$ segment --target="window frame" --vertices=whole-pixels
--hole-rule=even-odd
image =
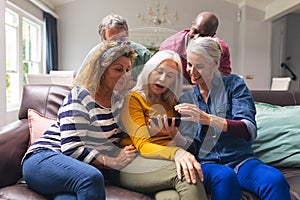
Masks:
[[[37,39],[39,44],[38,45],[39,53],[38,60],[33,62],[38,65],[38,70],[33,73],[38,73],[42,74],[46,72],[46,68],[45,41],[45,26],[44,21],[38,19],[34,16],[14,4],[8,1],[5,8],[5,14],[7,11],[17,13],[18,17],[17,38],[17,42],[16,46],[17,50],[16,61],[17,66],[16,68],[16,72],[14,72],[18,78],[18,87],[16,91],[19,98],[18,102],[13,103],[9,105],[8,99],[9,98],[6,94],[6,108],[7,112],[19,109],[22,93],[23,87],[26,82],[24,82],[25,73],[24,72],[24,63],[26,61],[23,57],[23,26],[24,22],[32,24],[38,28],[38,38]],[[8,70],[6,65],[6,75],[12,71]],[[33,59],[28,59],[30,63]],[[5,21],[5,28],[7,24]],[[31,73],[29,70],[28,69],[28,73]]]

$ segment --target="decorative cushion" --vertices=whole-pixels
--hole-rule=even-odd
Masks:
[[[265,163],[275,167],[300,167],[300,106],[277,106],[265,103],[255,102],[256,109],[257,111],[256,118],[258,135],[252,146],[255,153],[258,158]]]
[[[30,134],[30,144],[31,144],[36,141],[39,137],[41,137],[46,130],[53,124],[56,122],[56,119],[54,118],[47,117],[37,111],[33,109],[28,109],[28,119]]]

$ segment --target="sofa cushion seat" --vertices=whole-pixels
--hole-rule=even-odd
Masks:
[[[290,186],[291,199],[294,200],[300,200],[300,168],[279,168],[279,169],[283,174],[287,180]]]
[[[8,199],[13,200],[17,199],[36,200],[49,200],[52,198],[42,195],[41,195],[28,188],[27,184],[23,183],[19,183],[14,185],[5,187],[4,188],[0,188],[0,200],[3,199],[7,200]],[[113,200],[120,199],[121,196],[123,200],[154,200],[151,197],[143,194],[132,191],[131,191],[114,186],[107,182],[105,185],[106,195],[107,193],[106,199],[109,200]]]
[[[5,199],[9,199],[13,200],[17,199],[36,200],[47,200],[52,198],[47,198],[29,189],[26,184],[22,183],[19,183],[14,185],[5,187],[4,188],[0,188],[0,198]]]

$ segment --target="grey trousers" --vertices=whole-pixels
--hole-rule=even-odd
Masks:
[[[180,181],[177,176],[176,165],[174,161],[163,160],[159,159],[148,159],[141,156],[137,156],[137,158],[128,165],[119,171],[110,171],[108,177],[107,177],[112,183],[124,188],[143,193],[152,195],[158,200],[167,200],[165,199],[174,200],[180,199],[183,200],[205,200],[207,199],[204,187],[198,176],[197,177],[197,184],[190,184],[186,182],[185,177]]]

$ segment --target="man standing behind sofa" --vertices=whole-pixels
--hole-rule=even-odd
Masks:
[[[184,69],[184,76],[186,80],[190,81],[190,78],[185,69],[187,65],[186,56],[186,50],[189,40],[195,38],[208,36],[216,38],[220,44],[222,48],[222,53],[220,61],[220,65],[219,69],[222,75],[229,75],[231,72],[231,67],[230,54],[228,44],[216,36],[216,32],[219,24],[218,19],[213,13],[209,12],[200,12],[193,21],[190,29],[185,29],[171,36],[164,41],[160,46],[159,50],[163,50],[167,49],[172,50],[178,53],[181,57],[182,64]]]
[[[103,18],[100,23],[98,27],[98,33],[102,42],[105,42],[111,40],[116,40],[127,41],[129,36],[128,27],[128,26],[127,22],[125,18],[119,15],[115,14],[110,14]],[[134,82],[135,83],[138,75],[141,72],[144,65],[150,58],[152,54],[151,53],[147,48],[140,44],[132,41],[130,41],[132,47],[134,48],[137,55],[132,67],[132,74]]]

